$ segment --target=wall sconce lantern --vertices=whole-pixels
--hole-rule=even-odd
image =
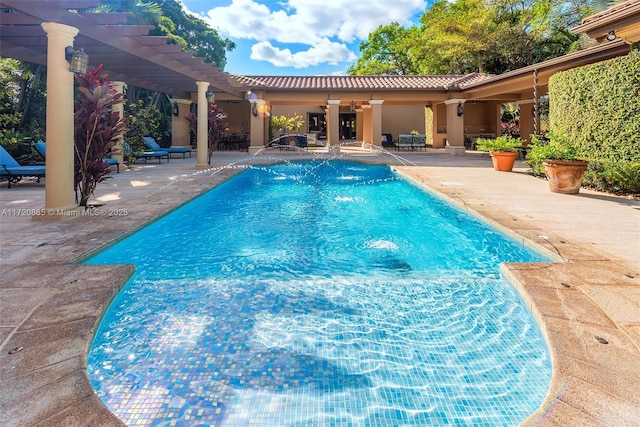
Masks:
[[[207,102],[210,104],[215,104],[215,92],[211,91],[207,91],[206,94]]]
[[[71,46],[65,47],[65,56],[66,60],[70,63],[70,71],[75,74],[85,74],[87,69],[88,63],[88,55],[84,52],[83,48],[76,50]]]
[[[617,37],[615,33],[615,30],[613,30],[609,32],[608,33],[605,37],[606,40],[609,41],[613,41],[617,39]]]
[[[459,102],[457,106],[457,116],[462,116],[464,112],[463,106],[461,102]]]
[[[173,116],[178,116],[179,114],[179,110],[178,103],[176,102],[172,102],[172,112]]]
[[[254,117],[258,117],[257,100],[257,96],[250,91],[247,92],[247,97],[249,101],[251,104],[251,110],[252,114]]]

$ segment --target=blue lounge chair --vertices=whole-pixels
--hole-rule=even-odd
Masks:
[[[163,158],[167,157],[167,161],[169,161],[170,156],[168,152],[164,150],[152,151],[133,151],[129,145],[126,143],[123,147],[123,152],[125,159],[130,159],[126,161],[128,164],[132,162],[135,163],[139,159],[144,159],[146,164],[147,158],[158,158],[160,164],[162,159]]]
[[[21,166],[0,144],[0,177],[6,177],[8,181],[8,188],[11,188],[11,183],[17,183],[24,177],[36,177],[38,182],[40,182],[40,178],[45,176],[45,166]]]
[[[187,152],[191,158],[191,147],[175,147],[161,148],[157,143],[152,137],[142,137],[143,142],[150,150],[155,151],[167,151],[170,155],[174,153],[182,154],[184,159],[186,156]]]
[[[46,143],[42,142],[35,142],[34,145],[35,150],[44,158],[46,159]],[[117,173],[119,173],[119,163],[117,159],[107,158],[103,158],[103,161],[106,165],[111,166],[116,166]]]

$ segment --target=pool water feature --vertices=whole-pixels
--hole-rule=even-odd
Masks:
[[[350,162],[310,161],[254,166],[87,261],[91,263],[134,263],[137,272],[112,303],[98,330],[89,355],[88,374],[97,394],[118,417],[130,425],[300,426],[334,426],[517,425],[538,408],[548,391],[551,375],[550,358],[541,333],[516,290],[499,276],[499,263],[550,261],[545,257],[401,178],[387,166],[373,166]]]

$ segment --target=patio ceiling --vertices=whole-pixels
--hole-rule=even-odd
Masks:
[[[100,0],[0,0],[0,38],[0,52],[2,56],[45,65],[47,60],[47,36],[41,26],[42,22],[54,22],[68,25],[80,29],[73,43],[76,48],[82,47],[89,56],[89,64],[95,66],[102,64],[105,71],[112,80],[120,80],[132,85],[165,93],[175,97],[191,99],[191,93],[197,91],[196,80],[209,82],[212,90],[226,92],[240,99],[244,99],[244,88],[234,77],[188,52],[182,52],[180,46],[167,44],[169,38],[147,35],[152,26],[142,25],[125,25],[131,14],[125,13],[76,13],[78,9],[93,8],[99,5]]]

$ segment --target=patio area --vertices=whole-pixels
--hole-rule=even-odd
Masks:
[[[521,240],[536,246],[562,262],[543,264],[505,264],[501,270],[521,292],[541,326],[552,355],[554,374],[546,402],[523,425],[555,426],[559,425],[634,426],[640,418],[640,287],[640,201],[582,189],[578,196],[561,195],[549,192],[545,181],[526,174],[527,166],[518,160],[513,173],[494,172],[489,156],[474,152],[454,157],[440,150],[394,153],[351,147],[330,153],[325,150],[295,151],[268,150],[252,156],[245,152],[225,151],[213,153],[211,169],[196,170],[194,158],[174,158],[168,163],[141,163],[111,174],[112,178],[97,186],[95,200],[102,206],[57,220],[49,220],[40,215],[44,206],[44,183],[22,182],[7,190],[6,182],[0,183],[0,229],[4,243],[1,249],[0,322],[0,378],[4,379],[0,403],[4,425],[44,425],[113,426],[123,424],[103,406],[86,378],[86,357],[94,333],[107,306],[132,273],[134,266],[79,265],[73,263],[110,243],[114,242],[245,169],[250,164],[313,158],[336,158],[389,165],[410,179]]]

